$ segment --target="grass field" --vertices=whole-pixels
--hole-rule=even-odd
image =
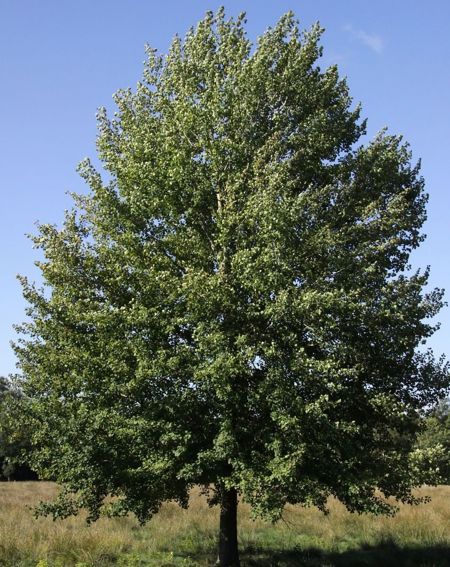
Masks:
[[[218,510],[208,508],[205,499],[194,490],[189,510],[185,511],[170,502],[143,528],[132,518],[102,519],[89,528],[81,517],[55,522],[46,518],[34,519],[30,507],[55,493],[57,489],[52,483],[26,482],[21,483],[0,483],[0,565],[15,567],[117,566],[124,567],[153,566],[204,566],[214,564],[217,532]],[[241,505],[239,520],[240,543],[243,566],[365,566],[450,566],[450,487],[425,488],[420,493],[432,496],[432,502],[415,507],[403,506],[395,518],[351,515],[337,502],[330,502],[331,514],[325,517],[317,510],[291,506],[286,510],[285,521],[274,525],[250,519],[248,507]]]

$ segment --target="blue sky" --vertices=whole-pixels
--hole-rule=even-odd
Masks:
[[[86,156],[95,157],[95,113],[98,106],[112,107],[112,95],[117,89],[135,85],[141,75],[145,42],[165,53],[174,33],[182,34],[209,9],[216,9],[223,3],[229,16],[247,12],[249,36],[254,39],[289,9],[294,10],[304,28],[319,20],[326,29],[323,39],[324,53],[322,67],[337,62],[341,73],[347,77],[354,100],[362,103],[370,137],[386,125],[391,133],[401,133],[410,142],[415,158],[421,157],[429,194],[428,219],[425,228],[428,238],[413,258],[414,266],[431,265],[431,285],[447,288],[450,299],[449,177],[450,127],[450,35],[448,31],[450,4],[447,0],[412,1],[408,0],[367,0],[215,1],[83,0],[0,0],[0,189],[1,203],[0,242],[0,376],[14,371],[15,359],[8,342],[15,336],[11,325],[23,321],[25,305],[15,276],[19,273],[35,278],[39,275],[32,265],[37,256],[25,234],[34,231],[35,221],[58,223],[71,203],[66,191],[84,191],[85,187],[75,172],[76,164]],[[429,343],[436,353],[450,355],[450,312],[446,307],[439,316],[442,326]]]

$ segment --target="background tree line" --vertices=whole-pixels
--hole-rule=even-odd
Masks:
[[[16,417],[16,410],[22,399],[22,393],[12,385],[8,379],[0,376],[0,480],[37,480],[37,475],[26,462],[26,453],[30,446],[30,438],[29,431],[21,427],[19,422]]]

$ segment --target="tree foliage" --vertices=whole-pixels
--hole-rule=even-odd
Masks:
[[[106,173],[102,176],[87,159],[78,166],[91,191],[78,195],[61,228],[43,224],[33,241],[42,251],[43,290],[22,278],[30,318],[16,347],[23,375],[23,387],[30,399],[29,418],[34,424],[34,465],[67,486],[64,498],[45,509],[61,516],[86,506],[95,520],[108,494],[118,496],[110,513],[134,512],[141,521],[147,520],[165,500],[174,499],[185,506],[191,485],[200,484],[216,489],[216,498],[235,488],[261,516],[278,519],[286,502],[325,507],[328,496],[335,495],[352,511],[390,512],[382,494],[413,503],[411,488],[423,482],[411,454],[421,409],[442,397],[449,381],[445,364],[417,348],[435,329],[428,321],[442,306],[442,291],[424,291],[429,271],[409,272],[409,253],[421,243],[427,198],[418,165],[412,165],[408,144],[384,131],[364,146],[365,124],[335,66],[319,68],[321,27],[300,32],[291,13],[262,35],[254,49],[246,36],[243,17],[226,20],[223,11],[208,14],[183,40],[176,36],[165,58],[149,48],[143,76],[136,89],[116,93],[117,112],[111,119],[103,108],[98,112],[98,154]]]

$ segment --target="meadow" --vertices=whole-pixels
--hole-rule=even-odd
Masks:
[[[205,566],[214,564],[219,510],[209,508],[204,498],[194,489],[189,510],[183,510],[173,503],[166,503],[159,513],[143,528],[132,518],[103,519],[88,527],[81,516],[62,521],[33,517],[32,505],[57,493],[56,484],[41,482],[2,482],[0,486],[0,565],[10,567],[100,567],[115,565],[119,567],[162,566]],[[450,486],[423,488],[418,494],[431,496],[432,502],[412,507],[403,505],[395,517],[360,516],[348,513],[342,505],[335,501],[330,501],[330,513],[327,517],[314,509],[291,506],[286,509],[284,520],[274,525],[259,520],[253,521],[245,504],[240,505],[239,526],[242,566],[291,566],[304,565],[329,567],[336,566],[450,566]]]

